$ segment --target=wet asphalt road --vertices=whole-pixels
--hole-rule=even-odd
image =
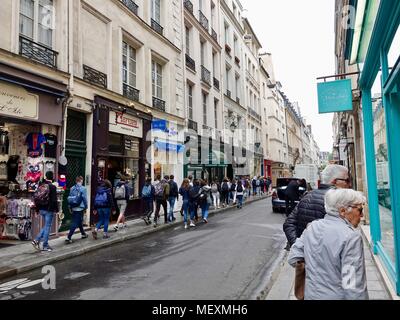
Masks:
[[[267,286],[271,273],[283,252],[286,242],[282,229],[284,214],[272,213],[271,198],[243,206],[241,210],[233,209],[211,217],[208,224],[199,223],[195,229],[186,230],[181,226],[165,230],[68,260],[54,264],[56,272],[56,290],[44,290],[40,283],[26,288],[9,290],[0,294],[0,300],[19,299],[92,299],[96,300],[113,299],[121,300],[126,299],[167,300],[181,299],[186,300],[225,300],[256,299],[257,295]],[[3,280],[0,284],[10,281],[25,278],[33,281],[44,277],[40,269]]]

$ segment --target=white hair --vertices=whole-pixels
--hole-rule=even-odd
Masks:
[[[349,176],[348,175],[348,169],[345,167],[340,165],[330,164],[321,172],[321,182],[324,184],[332,184],[332,181],[338,178],[344,178],[345,175]]]
[[[342,207],[347,209],[351,207],[357,205],[366,203],[366,199],[361,192],[350,189],[330,189],[326,194],[324,199],[325,203],[325,210],[327,214],[335,216],[339,216],[339,211]]]

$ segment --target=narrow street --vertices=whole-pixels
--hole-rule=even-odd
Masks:
[[[151,235],[55,264],[56,274],[56,290],[44,290],[40,283],[28,288],[10,290],[0,296],[0,300],[19,299],[92,299],[99,300],[108,299],[123,300],[128,299],[169,300],[182,299],[199,300],[210,299],[221,300],[232,299],[236,300],[255,299],[268,284],[268,279],[283,253],[286,239],[282,231],[284,215],[272,213],[271,198],[244,206],[242,210],[233,209],[211,217],[209,224],[199,224],[194,230],[184,230],[182,226],[155,233]],[[2,283],[25,278],[32,280],[42,279],[41,269],[4,280]]]

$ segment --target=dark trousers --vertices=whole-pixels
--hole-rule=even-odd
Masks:
[[[72,222],[71,227],[69,233],[67,237],[69,239],[71,239],[77,227],[80,231],[82,235],[85,235],[85,232],[83,228],[83,211],[72,211]]]
[[[229,205],[229,191],[222,191],[221,194],[221,204],[223,205],[225,204]]]
[[[145,198],[145,216],[147,216],[147,218],[150,218],[154,210],[154,200],[151,198]]]
[[[291,199],[287,199],[285,200],[286,204],[286,216],[289,216],[291,212],[292,212],[296,205],[295,200]]]
[[[198,209],[199,205],[195,202],[190,202],[189,205],[190,214],[191,220],[195,219],[197,222],[198,218]]]
[[[163,199],[156,199],[156,209],[154,219],[154,220],[156,223],[158,219],[160,215],[159,216],[161,206],[163,207],[164,211],[164,220],[166,224],[167,222],[167,213],[168,215],[167,208],[167,201]]]

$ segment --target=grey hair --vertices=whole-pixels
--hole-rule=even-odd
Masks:
[[[332,184],[332,181],[338,178],[342,178],[344,174],[345,175],[348,175],[348,169],[345,167],[340,165],[330,164],[321,172],[321,182],[324,184]]]
[[[350,189],[330,189],[326,194],[324,199],[325,203],[325,210],[327,214],[335,216],[339,216],[339,209],[344,208],[348,209],[352,206],[366,203],[366,199],[361,192]]]

